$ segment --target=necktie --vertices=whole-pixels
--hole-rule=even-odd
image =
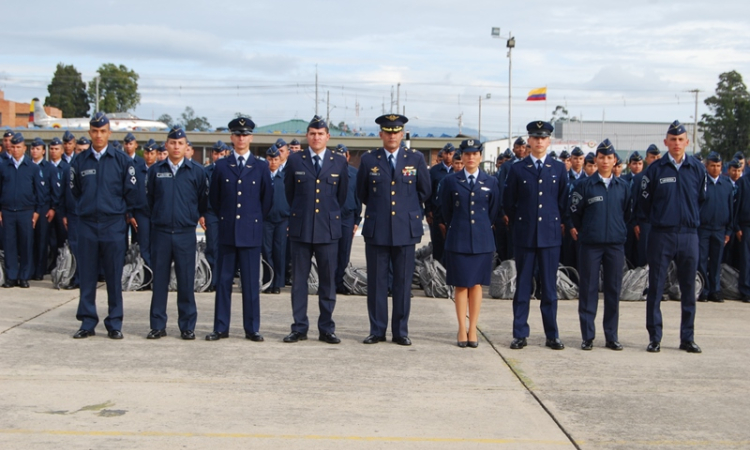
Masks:
[[[471,175],[467,178],[469,178],[469,186],[473,191],[474,185],[474,177],[475,176]]]
[[[391,155],[389,155],[388,159],[392,169],[392,175],[391,173],[392,179],[395,177],[395,166],[394,157],[392,153]]]
[[[96,158],[98,162],[99,161],[101,156],[102,155],[98,152],[94,151],[95,158]]]
[[[245,164],[244,163],[244,157],[240,156],[238,159],[238,164],[240,172],[242,172],[242,168],[243,169]]]
[[[542,168],[542,162],[541,160],[537,160],[537,165],[538,173],[541,174]]]
[[[320,162],[320,158],[318,155],[314,155],[316,156],[313,156],[314,164],[316,172],[316,176],[318,176],[320,174],[321,168]]]

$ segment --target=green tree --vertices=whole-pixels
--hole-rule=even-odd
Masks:
[[[88,112],[90,108],[88,95],[86,91],[86,85],[83,81],[80,74],[73,65],[66,65],[62,63],[58,63],[51,82],[48,86],[48,91],[49,95],[45,99],[44,105],[59,108],[62,112],[64,117],[88,117]]]
[[[181,115],[181,124],[186,131],[200,130],[201,131],[207,131],[211,129],[211,125],[208,121],[206,117],[196,117],[193,107],[187,106],[184,111]]]
[[[712,113],[702,115],[702,119],[699,123],[699,128],[703,133],[703,140],[702,147],[704,152],[714,151],[719,153],[723,159],[730,159],[738,150],[746,154],[750,148],[750,96],[740,74],[735,71],[720,74],[715,95],[705,99],[705,103]]]
[[[99,79],[99,110],[106,113],[119,112],[125,112],[135,108],[140,102],[141,97],[138,91],[138,83],[139,75],[132,70],[123,65],[116,66],[115,64],[108,63],[101,65],[97,71]],[[95,104],[96,95],[96,79],[89,82],[89,95]]]
[[[174,124],[174,120],[173,119],[170,115],[165,113],[160,116],[157,120],[158,121],[163,123],[170,127]]]

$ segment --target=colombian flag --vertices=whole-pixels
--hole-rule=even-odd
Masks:
[[[536,89],[530,91],[527,98],[527,101],[546,101],[546,95],[547,89],[545,86],[544,88],[540,88]]]

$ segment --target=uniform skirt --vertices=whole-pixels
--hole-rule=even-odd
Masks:
[[[446,271],[446,284],[458,287],[472,287],[476,285],[490,285],[493,260],[493,252],[472,254],[451,252],[445,249],[444,255],[444,259]]]

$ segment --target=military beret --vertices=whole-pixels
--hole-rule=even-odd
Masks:
[[[452,143],[446,143],[442,150],[442,151],[447,152],[455,152],[456,149]]]
[[[45,145],[44,141],[40,138],[38,137],[36,137],[31,141],[30,146],[33,147],[40,147],[38,146],[44,147]]]
[[[348,153],[348,148],[344,145],[342,144],[338,144],[336,147],[336,152],[340,154],[344,155]]]
[[[737,168],[739,169],[742,168],[742,163],[736,159],[734,159],[728,163],[728,167]]]
[[[255,127],[255,123],[251,119],[244,117],[238,117],[229,122],[228,127],[231,133],[237,135],[248,135],[252,133]]]
[[[295,138],[290,141],[289,145],[301,145],[298,139]]]
[[[526,145],[526,141],[521,137],[518,137],[515,141],[513,145],[515,146],[518,145]]]
[[[308,130],[309,128],[316,129],[322,129],[327,128],[327,124],[324,119],[317,115],[315,115],[311,120],[308,125]]]
[[[186,136],[185,132],[182,128],[181,126],[176,125],[171,128],[168,134],[167,139],[179,139],[186,138]]]
[[[646,152],[648,153],[646,154],[659,155],[661,153],[659,149],[655,144],[651,144],[648,148]]]
[[[679,135],[687,133],[685,128],[679,121],[675,120],[669,127],[667,133],[667,134],[674,135]]]
[[[12,130],[8,129],[6,129],[3,134],[3,137],[12,137],[14,134]]]
[[[720,155],[716,152],[710,152],[705,159],[711,162],[722,162],[722,159]]]
[[[127,133],[123,140],[124,142],[128,143],[136,140],[135,136],[131,133]]]
[[[83,136],[76,141],[77,145],[90,145],[91,143],[91,141],[87,138],[84,136]]]
[[[220,140],[219,140],[212,146],[212,150],[215,152],[221,152],[225,150],[225,144]]]
[[[560,154],[558,159],[565,160],[570,158],[570,154],[565,150],[563,150]]]
[[[75,140],[75,136],[69,131],[66,130],[62,138],[63,142],[67,142]]]
[[[278,138],[275,143],[274,145],[278,148],[280,148],[286,146],[287,146],[287,144],[283,138]]]
[[[17,144],[24,143],[25,141],[24,137],[21,132],[17,132],[12,135],[10,143],[15,145]]]
[[[479,140],[468,139],[461,142],[460,147],[459,147],[462,153],[469,152],[482,152],[483,146]]]
[[[605,138],[597,147],[596,152],[598,154],[608,155],[612,155],[616,154],[614,146],[612,144],[609,140],[610,139]]]
[[[105,125],[109,124],[109,119],[105,114],[101,112],[96,112],[92,117],[90,121],[90,125],[96,128],[100,128],[105,126]]]
[[[62,145],[62,141],[57,137],[53,137],[51,140],[49,145],[51,146]]]
[[[734,154],[733,159],[742,160],[744,160],[744,154],[740,151],[739,151]]]
[[[386,115],[383,115],[377,118],[375,121],[380,126],[382,131],[393,133],[399,132],[403,130],[403,126],[408,122],[408,118],[402,115],[396,114],[390,114]]]
[[[149,140],[145,145],[144,143],[143,150],[144,152],[148,152],[155,151],[157,146],[155,141],[153,139],[149,139]]]
[[[629,160],[631,162],[635,162],[642,161],[643,158],[642,157],[638,151],[635,151],[630,155]]]
[[[528,133],[530,137],[549,137],[554,130],[554,128],[551,123],[543,121],[535,121],[529,123],[526,128]]]
[[[571,152],[571,156],[575,157],[579,157],[584,155],[582,150],[578,147],[576,145]]]
[[[267,149],[266,154],[267,157],[272,158],[279,157],[280,153],[278,147],[274,144]]]

